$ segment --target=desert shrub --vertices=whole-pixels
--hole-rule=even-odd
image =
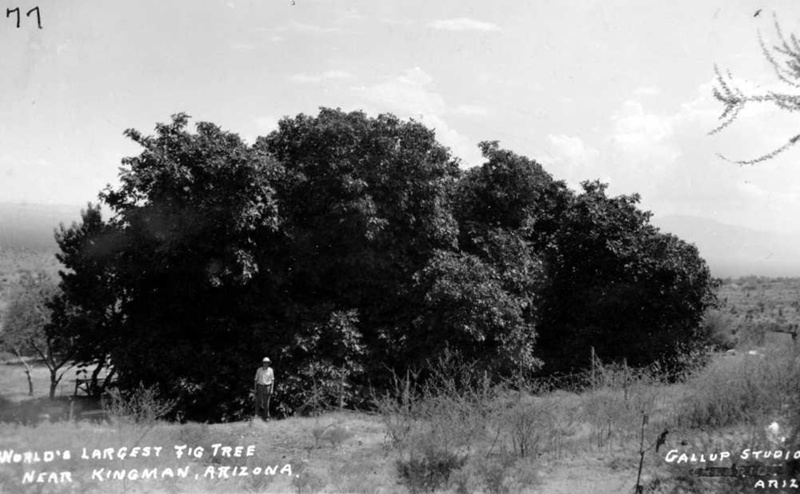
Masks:
[[[452,479],[456,493],[461,494],[484,491],[490,494],[508,494],[508,489],[506,481],[509,475],[509,470],[515,459],[510,455],[505,454],[497,456],[487,457],[481,455],[471,458],[463,467],[453,474]]]
[[[377,411],[385,427],[387,441],[389,445],[398,448],[403,446],[412,431],[417,415],[417,406],[419,402],[419,398],[411,373],[407,372],[405,377],[401,379],[393,373],[391,390],[373,398],[373,406]]]
[[[387,429],[387,436],[392,446],[400,450],[409,448],[409,440],[416,432],[424,432],[437,440],[442,447],[449,450],[468,446],[485,435],[487,419],[493,410],[495,398],[501,393],[501,386],[492,384],[487,375],[476,371],[472,364],[463,362],[456,356],[445,352],[445,356],[436,361],[428,371],[428,376],[424,383],[417,385],[409,373],[402,381],[395,376],[393,392],[385,394],[375,400],[375,405]]]
[[[273,398],[276,404],[276,410],[279,416],[301,415],[306,416],[318,416],[322,413],[335,407],[339,390],[339,378],[335,369],[317,362],[312,362],[305,365],[295,373],[287,376],[277,389]]]
[[[339,448],[344,442],[353,437],[353,432],[349,430],[346,426],[342,427],[337,425],[328,429],[323,435],[323,440],[330,443],[334,448]]]
[[[499,384],[493,384],[486,373],[478,371],[474,363],[462,361],[459,357],[446,353],[444,357],[438,360],[431,370],[430,375],[423,386],[417,409],[418,416],[429,425],[431,434],[445,447],[456,448],[467,446],[480,440],[485,436],[488,417],[494,412],[496,399],[503,394],[504,388]]]
[[[555,419],[551,427],[546,430],[545,443],[543,450],[545,455],[549,455],[552,459],[557,460],[562,459],[568,451],[573,451],[576,444],[574,439],[579,431],[581,425],[579,419],[581,411],[579,406],[574,405],[570,397],[556,393],[544,396],[542,399],[553,400],[553,407],[549,409],[551,414]]]
[[[385,492],[384,484],[389,482],[394,483],[390,470],[394,465],[384,463],[384,457],[363,451],[358,453],[358,457],[352,457],[350,461],[342,464],[335,469],[333,483],[335,487],[334,492],[361,494],[371,494],[379,492]]]
[[[451,481],[457,494],[464,494],[476,492],[484,492],[490,494],[508,494],[520,492],[528,492],[539,483],[538,470],[532,458],[518,458],[507,452],[500,452],[492,455],[476,455],[470,458],[462,468],[452,474]]]
[[[514,464],[514,458],[508,455],[501,455],[488,458],[483,456],[477,463],[478,471],[484,487],[490,494],[505,494],[509,492],[508,483],[509,472]]]
[[[402,458],[397,461],[397,467],[400,480],[412,493],[431,492],[447,486],[452,473],[462,467],[468,458],[464,455],[460,455],[437,446],[431,441],[425,441],[421,451],[417,451],[408,458]]]
[[[717,309],[712,309],[707,311],[701,324],[701,330],[705,336],[705,340],[716,350],[726,350],[734,348],[737,342],[734,336],[735,322],[735,318],[721,310]]]
[[[355,434],[346,427],[342,427],[339,423],[335,422],[329,423],[324,425],[318,421],[317,421],[312,428],[312,435],[314,438],[315,447],[320,447],[323,442],[329,442],[333,448],[338,448]]]
[[[495,426],[506,435],[514,454],[521,458],[528,456],[536,456],[544,450],[548,445],[551,433],[554,429],[557,420],[552,411],[552,405],[548,404],[541,400],[535,400],[526,403],[520,402],[500,412],[495,419]]]
[[[148,387],[140,385],[127,393],[116,388],[112,388],[107,392],[102,401],[102,407],[108,416],[120,421],[130,421],[136,424],[149,425],[167,416],[175,408],[176,400],[166,400],[161,398],[156,386]]]
[[[484,415],[469,403],[460,399],[449,396],[431,396],[424,401],[421,407],[419,416],[421,420],[417,422],[415,430],[435,440],[441,447],[447,450],[468,449],[476,442],[481,440],[485,436],[486,424]]]
[[[585,393],[582,397],[582,419],[591,426],[590,440],[597,447],[610,446],[615,439],[620,444],[624,444],[636,436],[635,428],[631,428],[631,424],[637,423],[643,413],[649,415],[655,410],[662,377],[657,367],[653,368],[636,369],[623,365],[614,364],[604,365],[600,364],[597,369],[594,389]]]
[[[658,391],[658,387],[662,384],[662,380],[669,380],[668,376],[662,375],[658,366],[654,366],[646,368],[633,368],[624,365],[620,366],[604,366],[601,373],[603,377],[603,388],[621,392],[624,408],[634,413],[638,416],[644,413],[650,413],[654,407]]]
[[[573,413],[564,413],[563,422],[556,416],[562,411],[557,400],[533,398],[525,389],[513,389],[501,383],[492,383],[485,373],[453,356],[447,356],[433,364],[427,371],[427,379],[419,386],[409,373],[404,379],[395,378],[394,393],[384,395],[374,402],[386,426],[388,443],[401,454],[397,467],[400,482],[412,492],[428,492],[454,484],[458,492],[511,492],[523,485],[531,485],[536,472],[530,461],[555,444],[561,446],[573,420]],[[512,379],[518,387],[522,379]]]
[[[591,425],[591,433],[590,437],[593,444],[599,447],[608,446],[615,437],[622,442],[620,434],[629,432],[631,422],[628,421],[633,414],[626,408],[624,399],[621,393],[613,390],[604,389],[592,392],[586,397],[583,409],[584,420]]]
[[[397,470],[400,482],[412,492],[430,492],[448,484],[451,473],[462,467],[468,456],[461,451],[468,450],[485,429],[485,418],[491,405],[488,379],[478,380],[467,366],[454,364],[449,358],[440,360],[431,368],[427,381],[417,387],[408,372],[403,380],[395,377],[393,393],[387,393],[376,399],[375,404],[386,427],[388,440],[391,446],[401,452],[401,458],[397,460]]]
[[[760,346],[764,344],[766,337],[767,330],[769,329],[769,325],[763,321],[754,321],[749,318],[746,320],[741,322],[736,329],[737,345],[741,347],[756,346]]]

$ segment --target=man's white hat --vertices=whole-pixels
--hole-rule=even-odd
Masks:
[[[270,359],[268,357],[264,357],[262,361],[263,362],[270,362]]]

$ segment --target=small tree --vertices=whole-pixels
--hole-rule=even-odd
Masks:
[[[50,323],[52,311],[51,304],[58,294],[58,290],[55,284],[47,274],[40,272],[35,274],[27,273],[22,277],[20,287],[12,296],[2,337],[4,345],[15,353],[25,365],[29,384],[29,394],[34,393],[30,373],[31,369],[22,356],[37,355],[48,369],[50,374],[50,386],[49,395],[51,399],[55,397],[55,391],[66,370],[72,367],[73,346],[70,339],[59,337],[52,329]]]
[[[30,364],[23,354],[29,353],[29,348],[27,344],[27,340],[23,338],[21,333],[9,328],[8,322],[11,316],[6,314],[5,328],[1,336],[0,343],[3,349],[11,352],[15,354],[19,360],[24,366],[28,384],[28,395],[33,397],[34,391],[34,387],[32,377],[32,368]],[[13,312],[13,317],[16,321],[20,314],[25,314],[20,308],[15,300],[12,304]],[[19,294],[15,292],[15,297]]]

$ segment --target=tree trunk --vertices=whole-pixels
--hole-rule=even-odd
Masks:
[[[33,397],[34,393],[33,383],[32,379],[31,372],[30,368],[29,368],[26,363],[26,367],[25,371],[28,383],[28,395]]]
[[[14,352],[20,361],[25,367],[25,371],[27,378],[29,391],[28,392],[29,396],[33,396],[34,392],[33,381],[32,382],[31,370],[32,370],[30,366],[27,362],[21,355],[15,347]]]
[[[344,370],[340,371],[339,395],[339,402],[338,404],[340,412],[343,408],[344,402],[345,375]]]
[[[57,372],[51,369],[50,374],[50,386],[49,395],[50,399],[54,399],[56,390],[59,382],[61,378],[57,376]]]
[[[100,361],[92,373],[89,390],[91,390],[89,394],[93,396],[97,396],[101,393],[101,389],[98,382],[98,379],[100,372],[104,366],[105,359],[102,361]]]
[[[112,366],[110,369],[110,371],[106,376],[103,382],[102,386],[98,392],[101,394],[107,389],[113,378],[116,372],[116,368]]]

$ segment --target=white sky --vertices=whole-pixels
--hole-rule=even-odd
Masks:
[[[469,166],[480,165],[479,140],[499,140],[502,146],[540,161],[555,177],[573,184],[596,177],[611,184],[611,193],[642,193],[642,206],[658,215],[688,214],[763,230],[790,231],[800,230],[800,146],[776,160],[754,167],[739,167],[716,158],[718,151],[734,159],[753,158],[772,149],[800,131],[800,118],[754,107],[721,136],[708,137],[722,108],[710,95],[715,63],[755,88],[772,85],[775,79],[757,44],[759,30],[767,40],[777,40],[771,17],[776,12],[784,31],[800,33],[800,1],[652,0],[520,1],[437,0],[351,1],[324,0],[180,1],[40,0],[43,30],[23,16],[19,30],[13,18],[0,18],[0,202],[86,204],[106,183],[115,183],[121,158],[140,151],[121,134],[129,126],[150,134],[155,124],[180,111],[238,133],[250,142],[273,129],[280,116],[316,113],[321,106],[413,117],[436,129],[438,138]],[[31,2],[6,0],[6,7],[32,8]]]

